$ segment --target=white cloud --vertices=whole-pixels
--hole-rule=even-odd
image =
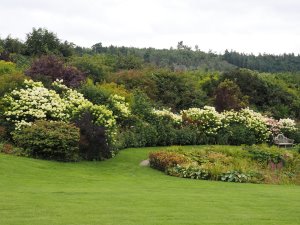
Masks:
[[[31,31],[32,27],[44,27],[56,33],[61,39],[71,41],[79,45],[88,47],[100,41],[105,45],[120,45],[142,47],[168,48],[172,46],[176,46],[177,42],[182,40],[186,44],[192,46],[197,44],[199,48],[206,51],[210,49],[219,53],[227,49],[231,49],[243,52],[279,53],[288,52],[300,53],[300,2],[296,0],[196,0],[154,0],[150,1],[138,0],[75,0],[71,1],[53,0],[0,0],[0,34],[2,38],[10,34],[25,40],[25,34]]]

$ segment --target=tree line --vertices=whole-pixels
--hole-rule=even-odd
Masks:
[[[148,48],[120,47],[111,45],[109,46],[104,46],[99,42],[88,48],[77,45],[71,42],[60,40],[56,34],[44,28],[34,28],[31,32],[26,35],[26,40],[22,41],[17,38],[9,36],[0,40],[0,59],[8,61],[9,60],[13,61],[21,55],[30,57],[34,56],[38,56],[46,54],[53,54],[68,57],[76,55],[81,56],[86,54],[90,55],[99,54],[105,54],[119,57],[120,64],[124,63],[123,67],[133,69],[147,63],[162,68],[168,68],[174,71],[180,71],[195,70],[199,69],[204,70],[228,71],[237,67],[241,68],[245,68],[262,72],[293,72],[300,71],[300,56],[292,53],[279,55],[267,54],[260,54],[258,55],[241,53],[227,50],[222,54],[201,51],[197,45],[194,49],[184,44],[181,40],[178,44],[176,48],[162,49]]]

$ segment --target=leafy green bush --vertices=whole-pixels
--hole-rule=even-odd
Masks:
[[[295,125],[297,126],[291,127],[293,129],[287,129],[286,126],[283,130],[282,128],[281,131],[285,136],[289,138],[294,139],[294,143],[299,144],[300,144],[300,124]]]
[[[37,121],[31,125],[33,126],[27,126],[20,130],[15,131],[13,134],[13,138],[15,142],[18,146],[23,147],[27,153],[31,156],[39,158],[56,160],[61,161],[77,161],[79,158],[79,128],[75,127],[74,125],[56,121]]]
[[[228,136],[227,143],[227,144],[232,145],[239,145],[243,144],[252,145],[256,143],[256,139],[255,134],[253,131],[248,129],[245,125],[239,124],[233,124],[225,128],[225,129]]]
[[[160,121],[156,121],[154,125],[155,126],[158,133],[158,137],[157,144],[159,146],[166,146],[173,145],[177,143],[176,140],[177,136],[176,135],[176,130],[173,126],[172,123],[164,122]]]
[[[18,72],[18,71],[15,64],[11,62],[7,62],[2,60],[0,60],[0,76],[4,74],[12,74]]]
[[[290,134],[288,134],[288,137],[295,140],[293,141],[298,144],[300,144],[300,130],[297,131]]]
[[[276,169],[279,167],[277,166],[282,167],[282,166],[289,169],[293,173],[298,171],[299,173],[300,165],[300,156],[296,151],[283,149],[274,146],[270,147],[263,145],[255,145],[251,146],[247,146],[243,148],[249,152],[251,157],[256,161],[262,164],[262,166],[267,167],[271,167]]]
[[[154,120],[150,123],[141,120],[135,121],[126,120],[126,123],[128,123],[126,128],[121,130],[118,136],[118,144],[119,148],[136,147],[159,146],[182,145],[189,145],[204,144],[215,143],[216,139],[213,137],[209,137],[205,134],[198,131],[195,127],[191,126],[185,126],[181,128],[175,127],[173,123],[169,121],[156,121]]]
[[[30,65],[32,60],[33,59],[28,56],[27,56],[20,54],[16,53],[12,53],[8,56],[10,56],[11,61],[15,63],[17,68],[24,70],[26,70]]]
[[[140,89],[144,91],[150,99],[157,103],[158,105],[163,106],[177,110],[184,109],[190,107],[199,107],[203,106],[204,95],[202,91],[197,86],[197,82],[193,82],[188,75],[180,72],[173,72],[169,70],[163,69],[155,70],[152,68],[145,68],[141,70],[135,70],[123,71],[110,75],[109,80],[118,84],[122,84],[128,89],[132,90],[136,89]]]
[[[185,166],[176,165],[176,166],[168,168],[166,173],[169,175],[174,176],[185,178],[197,179],[206,180],[212,180],[213,176],[212,171],[197,167],[193,166],[189,166],[185,167]],[[257,183],[262,181],[263,179],[262,175],[259,173],[251,173],[245,174],[238,171],[229,171],[227,172],[218,174],[216,181],[217,180],[218,180],[226,182],[234,182],[243,183],[248,182]]]
[[[121,85],[117,85],[117,84],[112,82],[110,83],[98,83],[94,84],[93,80],[89,79],[87,79],[87,81],[80,87],[80,91],[85,97],[93,103],[96,104],[107,104],[108,100],[111,95],[116,95],[120,96],[125,97],[126,101],[130,100],[132,96],[132,94],[128,91]]]
[[[297,150],[300,155],[300,145],[297,145],[295,149]]]
[[[127,120],[122,123],[126,128],[122,130],[120,135],[122,138],[126,146],[134,147],[155,146],[163,146],[175,144],[180,144],[177,137],[182,133],[179,128],[177,123],[168,115],[157,115],[157,113],[166,112],[162,110],[152,110],[151,104],[141,91],[136,91],[133,96],[131,108],[132,115]],[[141,95],[138,94],[141,93]]]
[[[17,69],[15,64],[11,62],[7,62],[0,60],[0,98],[4,96],[7,92],[9,92],[16,88],[21,87],[25,78],[26,78],[24,74],[19,71]]]
[[[138,147],[156,146],[158,141],[158,134],[156,128],[152,125],[136,118],[132,120],[134,121],[128,121],[128,122],[129,127],[122,130],[120,134],[117,136],[119,137],[118,144],[119,148]]]
[[[179,145],[194,145],[198,144],[199,139],[200,140],[199,136],[197,136],[197,130],[195,127],[191,126],[186,126],[179,129],[177,129],[176,132],[176,144]]]
[[[0,97],[3,97],[6,93],[10,92],[15,89],[18,88],[19,88],[23,85],[24,79],[25,81],[26,76],[21,73],[17,72],[18,73],[6,74],[0,75]]]
[[[227,79],[224,80],[224,81],[219,84],[215,91],[215,104],[217,111],[222,112],[220,111],[229,110],[239,110],[248,106],[248,98],[247,96],[243,96],[239,87],[235,82]]]
[[[138,89],[143,91],[150,99],[154,99],[156,95],[156,91],[157,92],[154,80],[147,74],[149,74],[154,70],[150,69],[152,70],[146,69],[142,69],[144,70],[123,70],[117,73],[110,74],[109,78],[108,76],[108,81],[111,82],[117,83],[118,85],[122,85],[128,90],[134,90]]]
[[[143,91],[139,90],[135,90],[133,93],[133,95],[131,103],[131,109],[133,114],[146,121],[150,123],[153,118],[153,114],[152,112],[153,108],[153,104],[150,99]]]
[[[113,69],[109,64],[109,57],[107,56],[102,55],[98,54],[99,55],[84,55],[80,57],[75,57],[71,58],[71,60],[70,64],[74,66],[79,69],[85,73],[96,82],[98,82],[103,81],[107,73],[111,72]]]

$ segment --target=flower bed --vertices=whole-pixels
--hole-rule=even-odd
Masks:
[[[239,147],[209,146],[196,150],[185,150],[181,148],[168,148],[170,149],[149,153],[150,167],[163,171],[167,174],[173,176],[185,178],[231,182],[266,183],[300,183],[299,177],[300,155],[297,151],[279,149],[275,147],[259,146],[255,146]]]

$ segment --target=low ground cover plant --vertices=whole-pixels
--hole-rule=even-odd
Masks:
[[[173,148],[166,150],[149,153],[150,167],[163,171],[167,174],[172,176],[195,179],[213,180],[230,182],[267,183],[299,183],[300,165],[300,155],[295,149],[291,150],[282,149],[275,147],[271,147],[264,145],[255,145],[251,146],[238,147],[222,146],[208,146],[201,149],[193,150],[185,150],[181,147]]]

